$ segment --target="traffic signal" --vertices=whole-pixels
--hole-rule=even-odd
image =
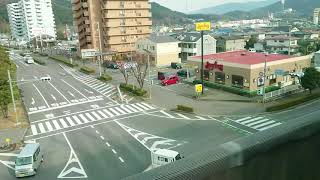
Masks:
[[[264,91],[263,87],[257,90],[257,95],[262,96],[264,93]]]

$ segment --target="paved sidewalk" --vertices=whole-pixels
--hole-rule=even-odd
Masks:
[[[21,142],[23,140],[25,133],[27,129],[28,128],[11,128],[13,129],[9,129],[1,130],[0,133],[0,146],[4,145],[6,144],[6,140],[8,137],[11,141],[10,143],[12,144]]]

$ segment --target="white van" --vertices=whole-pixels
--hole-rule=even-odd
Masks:
[[[30,55],[26,55],[24,58],[26,63],[29,64],[34,64],[34,60],[33,59]]]
[[[178,160],[181,159],[181,155],[177,152],[172,150],[162,149],[160,149],[154,152],[151,152],[152,169],[160,166],[165,165]]]
[[[30,143],[25,146],[17,157],[16,161],[15,162],[15,176],[18,177],[22,177],[35,175],[37,173],[37,169],[38,169],[40,165],[43,160],[43,154],[40,148],[40,144],[38,143]]]

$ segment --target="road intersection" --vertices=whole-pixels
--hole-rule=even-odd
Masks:
[[[62,179],[66,178],[93,179],[121,179],[145,171],[151,165],[150,152],[159,149],[173,149],[187,156],[199,150],[199,147],[206,146],[213,148],[223,143],[264,130],[278,126],[283,123],[274,116],[267,115],[237,116],[206,116],[194,114],[185,114],[160,108],[154,105],[139,101],[125,102],[119,101],[117,88],[113,85],[101,82],[93,77],[81,73],[71,68],[49,61],[46,66],[35,64],[25,64],[22,57],[16,54],[10,58],[18,65],[17,77],[30,122],[30,128],[25,136],[25,140],[40,143],[45,155],[45,161],[34,179]],[[5,179],[14,179],[13,164],[17,151],[10,154],[0,154],[0,175]],[[39,81],[42,76],[50,76],[52,81]]]

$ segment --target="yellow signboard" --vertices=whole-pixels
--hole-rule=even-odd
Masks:
[[[202,87],[203,89],[202,84],[196,84],[195,86],[195,90],[197,93],[201,93],[202,91]]]
[[[209,22],[200,22],[195,24],[196,26],[196,31],[209,31],[211,28],[211,23]]]

